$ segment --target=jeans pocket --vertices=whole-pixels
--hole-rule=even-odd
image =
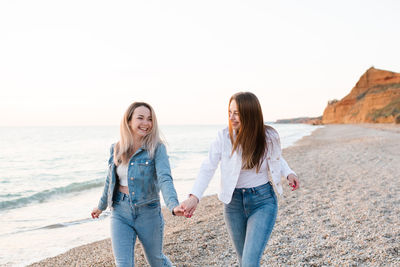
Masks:
[[[275,194],[272,188],[269,187],[267,188],[256,191],[256,194],[255,194],[253,199],[255,203],[260,204],[274,204],[276,203],[276,199]]]
[[[121,201],[121,198],[117,198],[113,200],[112,205],[114,207],[119,206]]]
[[[270,183],[271,182],[269,182],[265,184],[255,188],[255,191],[256,195],[271,195],[272,192],[273,194],[273,189]]]

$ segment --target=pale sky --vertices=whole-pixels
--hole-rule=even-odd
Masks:
[[[160,1],[80,1],[1,0],[0,5],[0,126],[51,125],[117,125],[129,104],[134,101],[147,101],[154,107],[160,124],[225,124],[227,120],[227,107],[230,96],[237,91],[251,91],[258,96],[262,105],[265,121],[304,116],[320,116],[329,100],[343,98],[370,66],[400,73],[400,1],[379,0],[373,1],[265,1],[217,1],[164,0]]]

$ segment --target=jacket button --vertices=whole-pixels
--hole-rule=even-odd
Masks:
[[[278,156],[277,160],[281,159],[279,158]]]
[[[148,161],[146,161],[145,164],[148,165]]]
[[[134,195],[134,192],[132,192],[132,195]]]
[[[134,177],[131,177],[130,180],[134,180]]]
[[[133,161],[131,164],[132,165],[134,165]]]

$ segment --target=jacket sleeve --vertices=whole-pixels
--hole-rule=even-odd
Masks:
[[[108,169],[106,178],[103,190],[103,192],[98,204],[98,209],[103,211],[107,208],[108,196],[108,190],[111,177],[111,169],[113,157],[114,149],[114,145],[116,144],[112,144],[110,148],[110,157],[108,163]]]
[[[210,146],[208,157],[203,161],[196,179],[191,191],[191,193],[195,196],[200,200],[206,189],[216,170],[221,159],[222,150],[223,142],[223,131],[220,131],[217,137]]]
[[[174,187],[173,180],[171,174],[170,164],[169,161],[165,145],[160,143],[157,148],[155,152],[155,162],[158,185],[160,189],[163,196],[164,201],[167,207],[171,210],[175,207],[179,205],[179,203],[176,191]]]
[[[280,158],[281,172],[281,176],[284,176],[286,179],[289,174],[293,174],[296,175],[296,173],[289,167],[287,162],[286,161],[283,157],[282,155]]]
[[[274,145],[277,145],[278,147],[280,156],[279,157],[280,164],[281,176],[287,178],[288,175],[292,173],[296,175],[296,173],[291,169],[286,161],[282,155],[282,152],[280,138],[278,133],[274,128],[272,131],[272,135],[275,139]]]

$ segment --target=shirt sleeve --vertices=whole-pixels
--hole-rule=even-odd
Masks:
[[[211,143],[208,154],[207,158],[202,162],[200,169],[194,184],[192,188],[191,193],[199,199],[200,199],[204,193],[216,170],[221,159],[222,150],[223,144],[223,131],[220,131],[216,139]]]
[[[274,129],[272,127],[272,138],[274,138],[274,145],[278,146],[280,156],[279,157],[280,164],[281,176],[287,178],[288,175],[293,173],[295,175],[297,174],[291,169],[286,161],[282,155],[282,152],[280,138],[278,132]]]
[[[282,155],[280,158],[281,172],[281,176],[284,176],[286,179],[289,174],[293,174],[296,175],[296,173],[291,169],[286,161],[283,157]]]

